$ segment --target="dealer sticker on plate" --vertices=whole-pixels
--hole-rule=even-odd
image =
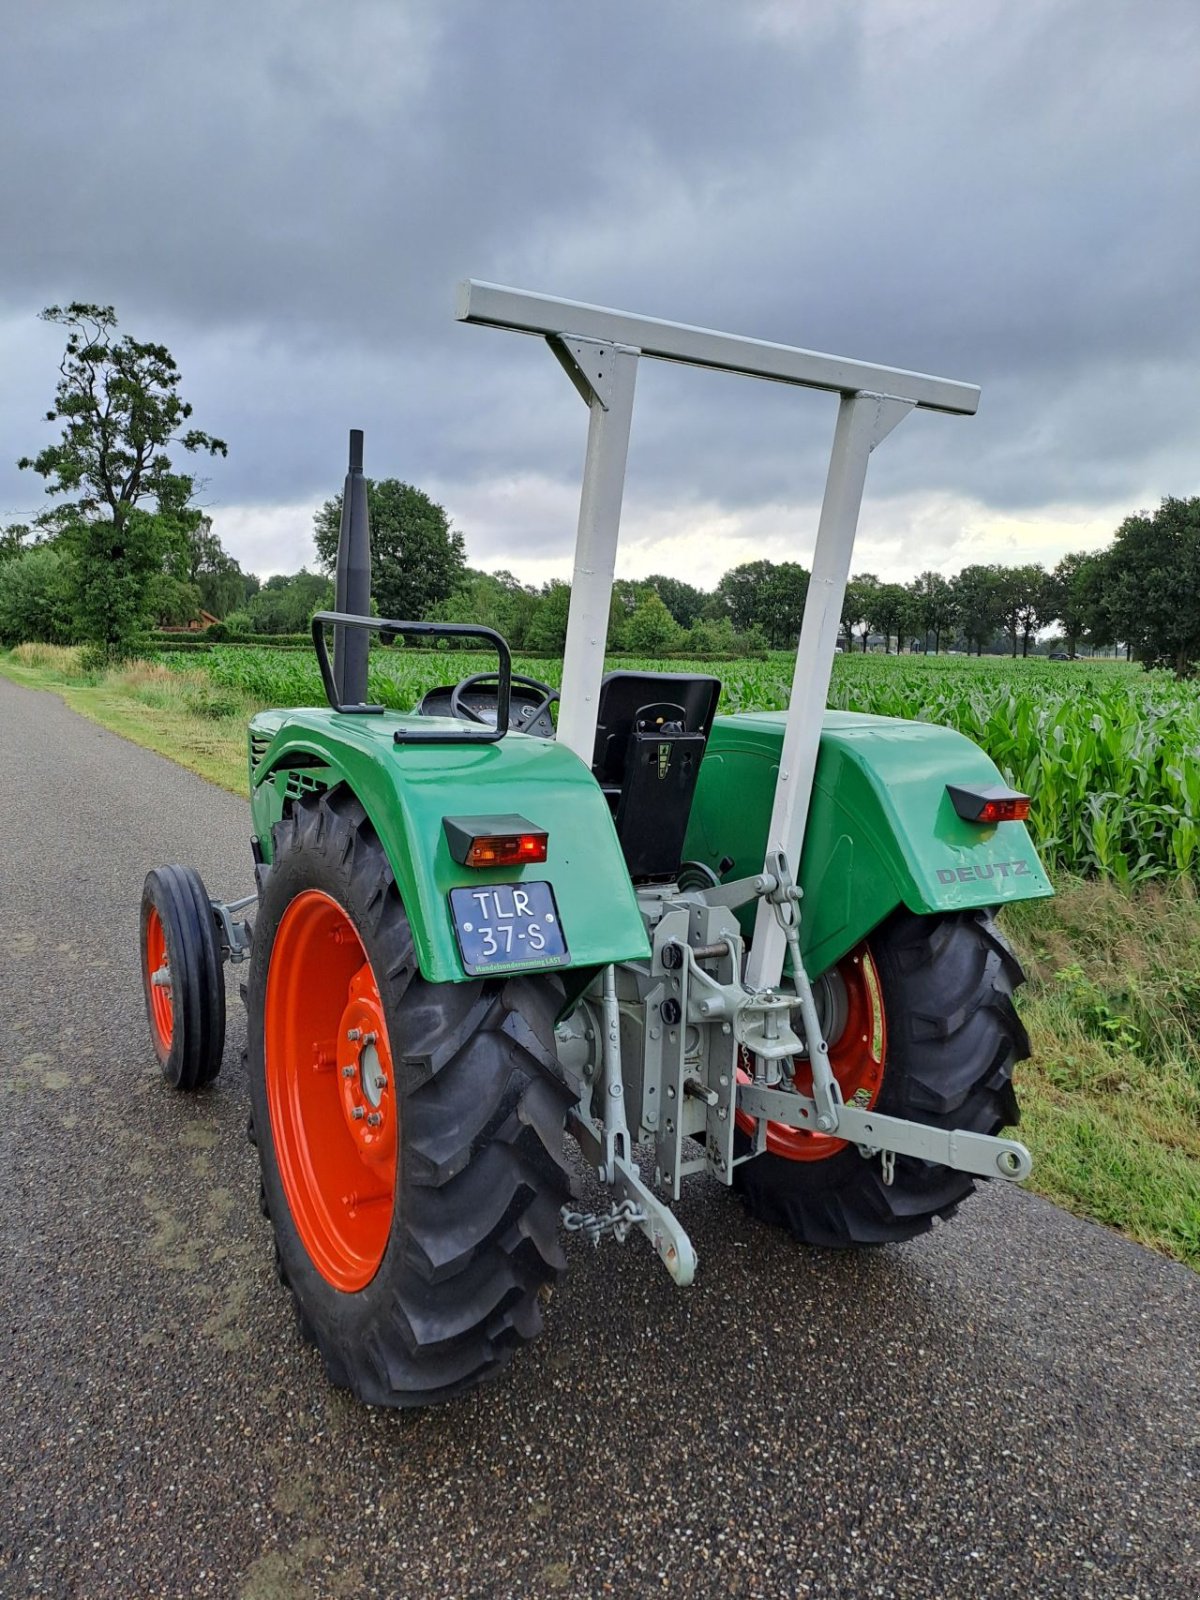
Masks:
[[[475,888],[460,888],[450,891],[451,910],[464,969],[470,976],[494,971],[550,969],[566,965],[570,959],[550,882],[524,882]]]

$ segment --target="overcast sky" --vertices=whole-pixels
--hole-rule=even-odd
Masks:
[[[1123,514],[1200,489],[1200,5],[1194,0],[724,0],[339,0],[208,0],[188,5],[129,0],[8,1],[0,67],[0,522],[27,520],[45,505],[42,481],[14,464],[43,445],[63,334],[36,319],[41,306],[73,298],[114,304],[124,330],[172,348],[198,425],[228,440],[229,459],[201,467],[214,528],[246,568],[266,574],[312,562],[312,508],[341,487],[348,427],[365,428],[368,473],[410,480],[440,499],[465,537],[471,563],[537,580],[569,573],[587,412],[541,341],[454,322],[454,285],[466,275],[973,382],[984,390],[977,418],[914,413],[873,456],[854,569],[897,578],[982,560],[1043,560],[1105,543]],[[833,397],[645,361],[639,374],[619,573],[669,572],[710,586],[728,566],[762,556],[808,560],[836,403]]]

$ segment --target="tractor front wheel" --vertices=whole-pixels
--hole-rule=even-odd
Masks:
[[[145,880],[140,913],[140,950],[143,987],[151,1040],[165,1079],[173,1088],[188,1091],[202,1087],[217,1077],[222,1061],[226,1022],[223,957],[211,904],[199,874],[190,867],[168,866],[152,870]]]
[[[824,981],[832,995],[826,1007],[831,1062],[846,1101],[934,1126],[995,1134],[1020,1120],[1011,1080],[1015,1063],[1029,1055],[1029,1042],[1011,999],[1024,974],[988,910],[936,916],[898,912]],[[754,1216],[784,1227],[807,1244],[833,1248],[904,1241],[928,1230],[936,1218],[947,1218],[975,1187],[970,1175],[906,1155],[896,1157],[892,1183],[885,1182],[882,1163],[840,1140],[769,1123],[766,1153],[735,1167],[734,1185]],[[738,1154],[748,1151],[753,1123],[739,1115]]]
[[[562,997],[557,981],[540,977],[430,984],[419,975],[409,923],[384,850],[357,798],[343,786],[295,805],[273,831],[273,861],[262,890],[247,987],[249,1078],[265,1208],[274,1227],[278,1272],[295,1299],[301,1332],[317,1345],[330,1380],[372,1405],[411,1406],[439,1402],[498,1373],[518,1347],[541,1331],[541,1295],[566,1266],[558,1235],[560,1209],[571,1193],[562,1142],[569,1093],[553,1055],[553,1025]]]

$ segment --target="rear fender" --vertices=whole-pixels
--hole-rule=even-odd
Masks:
[[[260,712],[250,724],[250,784],[254,828],[269,863],[272,827],[300,794],[346,783],[363,806],[384,847],[409,916],[420,973],[431,982],[466,980],[448,905],[450,889],[547,880],[552,884],[572,969],[649,957],[645,930],[606,801],[588,768],[570,751],[556,743],[515,733],[487,746],[395,744],[393,733],[417,720],[400,715],[354,716],[317,709]],[[469,869],[452,859],[443,824],[444,816],[515,814],[548,832],[548,861],[515,868]],[[428,730],[429,718],[416,724]]]
[[[901,905],[918,914],[956,911],[1048,896],[1054,892],[1023,823],[1009,822],[983,827],[963,821],[955,811],[945,785],[990,786],[1004,781],[991,759],[964,735],[936,725],[850,713],[826,712],[799,877],[802,890],[801,945],[809,971],[823,972]],[[684,854],[716,868],[732,857],[725,878],[743,877],[762,869],[785,724],[784,713],[760,713],[717,718],[701,770]],[[742,920],[749,933],[754,908]]]

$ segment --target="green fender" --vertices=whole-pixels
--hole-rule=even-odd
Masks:
[[[825,713],[812,803],[798,876],[801,889],[801,946],[810,972],[823,972],[901,905],[918,914],[952,911],[1049,896],[1054,892],[1022,822],[983,826],[964,822],[954,810],[945,785],[991,786],[1004,781],[991,759],[969,739],[953,730],[925,723],[843,712]],[[702,764],[684,854],[719,871],[722,860],[733,859],[721,876],[732,880],[762,869],[785,724],[785,713],[750,713],[716,718]]]
[[[261,712],[249,724],[252,823],[267,862],[271,854],[271,830],[287,800],[345,781],[361,802],[385,849],[410,920],[421,974],[431,982],[465,980],[449,908],[450,889],[537,880],[552,884],[573,968],[649,957],[648,941],[606,801],[588,768],[571,752],[553,742],[516,733],[487,745],[395,744],[395,730],[413,725],[428,731],[438,722],[392,714],[368,716],[304,709]],[[470,869],[453,860],[442,823],[445,816],[520,815],[549,834],[547,862],[516,868]]]

